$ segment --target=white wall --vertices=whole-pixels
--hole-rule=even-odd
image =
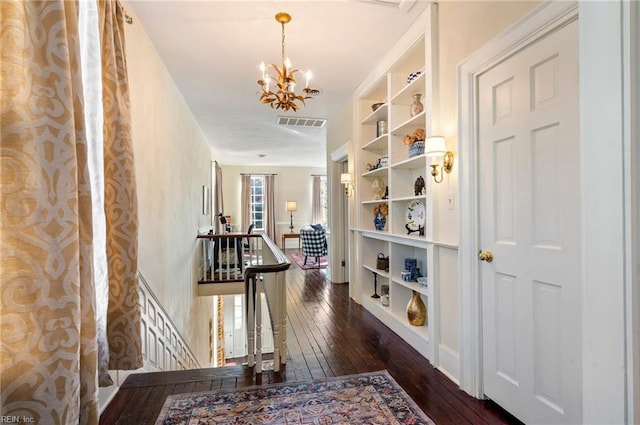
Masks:
[[[458,147],[457,65],[479,48],[537,5],[540,2],[468,1],[446,1],[439,3],[438,9],[439,67],[439,93],[435,98],[433,132],[446,138],[448,147],[456,156],[452,172],[444,178],[442,183],[432,185],[434,200],[434,235],[437,240],[455,245],[459,243],[458,178],[459,169],[457,159]],[[440,318],[438,349],[441,359],[445,360],[459,354],[459,286],[457,268],[458,251],[440,248],[437,268],[440,272],[438,278],[440,302]],[[440,368],[455,378],[459,378],[459,372],[454,364],[441,363]],[[448,197],[453,197],[454,208],[449,207]]]
[[[208,324],[212,314],[212,297],[196,297],[196,236],[199,228],[210,225],[211,217],[202,215],[201,193],[203,185],[211,186],[211,169],[212,153],[204,136],[142,27],[130,7],[126,9],[134,18],[133,25],[126,25],[126,45],[132,117],[132,138],[134,146],[139,212],[139,270],[203,366],[209,364],[209,337]]]
[[[340,175],[342,171],[342,164],[332,161],[331,154],[346,144],[352,142],[354,121],[353,112],[353,103],[352,98],[341,113],[337,114],[327,121],[327,177],[329,194],[329,220],[331,235],[328,242],[329,246],[329,253],[327,275],[328,279],[335,283],[344,283],[350,280],[348,271],[342,264],[343,259],[348,266],[351,262],[348,258],[349,252],[345,245],[345,234],[348,240],[352,239],[348,223],[343,212],[345,202],[354,202],[350,200],[345,200],[344,187],[340,182]],[[353,164],[350,164],[350,169],[353,173]]]
[[[281,242],[280,235],[284,232],[288,233],[291,220],[290,213],[286,211],[286,201],[297,201],[297,211],[293,213],[293,219],[294,231],[298,230],[303,226],[311,224],[312,185],[313,179],[312,175],[322,175],[326,173],[325,168],[254,166],[220,165],[222,170],[224,206],[224,214],[232,216],[232,224],[241,224],[241,174],[276,174],[275,179],[276,236],[275,242],[279,247]],[[297,241],[293,239],[287,239],[287,247],[297,247]],[[245,232],[246,228],[236,229]]]

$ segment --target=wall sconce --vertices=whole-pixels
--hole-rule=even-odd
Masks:
[[[433,136],[427,138],[425,142],[425,155],[429,157],[438,157],[443,156],[443,161],[441,165],[437,164],[431,164],[432,171],[431,172],[435,183],[441,183],[443,180],[443,176],[444,172],[450,173],[453,165],[454,156],[452,152],[446,150],[446,143],[444,137],[440,136]]]
[[[297,211],[297,202],[295,201],[286,201],[286,211],[291,213],[290,214],[290,232],[293,232],[294,227],[293,223],[292,214],[295,211]]]
[[[345,195],[350,198],[353,194],[353,182],[352,175],[348,173],[341,173],[340,179],[341,185],[342,183],[345,187]]]

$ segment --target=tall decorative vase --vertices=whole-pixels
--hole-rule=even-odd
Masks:
[[[409,323],[414,326],[421,326],[425,325],[426,321],[427,312],[426,307],[420,296],[419,292],[413,291],[412,297],[407,306],[407,315]]]
[[[421,94],[415,94],[412,96],[413,100],[410,106],[410,116],[413,117],[417,115],[423,111],[424,110],[424,106],[421,102]]]

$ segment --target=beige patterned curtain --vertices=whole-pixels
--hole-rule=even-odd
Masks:
[[[132,370],[142,367],[140,316],[137,273],[138,221],[133,149],[130,128],[130,107],[124,45],[124,11],[118,1],[99,1],[100,40],[101,44],[104,121],[104,157],[105,205],[109,286],[109,297],[107,317],[107,332],[109,352],[109,368],[115,370]],[[108,385],[110,381],[101,370],[101,385]]]
[[[265,196],[264,200],[265,216],[265,232],[274,242],[276,239],[276,231],[275,208],[275,175],[267,175],[265,178]]]
[[[142,366],[137,282],[137,213],[133,156],[129,133],[129,113],[123,35],[123,11],[115,1],[99,1],[99,12],[93,3],[62,0],[33,1],[3,0],[0,4],[0,215],[0,258],[1,262],[0,303],[0,415],[19,416],[33,423],[78,424],[98,424],[97,385],[110,383],[106,364],[112,369],[134,369]],[[103,323],[95,300],[104,301],[102,293],[96,294],[94,275],[96,255],[91,246],[106,252],[105,261],[108,267],[108,319],[98,333],[98,323]],[[81,63],[100,62],[96,50],[102,51],[102,92],[87,85],[101,81],[99,77],[87,77],[83,89]],[[79,30],[79,22],[96,21],[100,13],[101,47],[97,49],[85,43],[91,31]],[[92,111],[104,109],[104,147],[94,132],[96,116],[84,110],[83,104],[101,104]],[[95,235],[92,226],[98,219],[91,200],[100,201],[104,195],[102,210],[106,240]],[[95,192],[94,180],[101,178],[104,191]],[[88,18],[84,14],[89,3],[93,10]],[[80,48],[94,58],[81,57]],[[85,115],[92,125],[85,129]],[[86,18],[79,19],[79,8]],[[109,341],[100,337],[106,332]]]
[[[0,383],[1,415],[20,416],[38,424],[97,424],[97,355],[94,288],[92,278],[92,216],[79,55],[77,2],[60,0],[35,1],[3,0],[0,4],[0,214],[0,263],[2,268],[0,287]]]

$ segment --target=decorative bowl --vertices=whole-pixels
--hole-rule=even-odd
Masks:
[[[376,103],[372,105],[371,106],[371,107],[374,112],[378,109],[383,105],[385,104],[382,102],[380,103]]]
[[[427,287],[428,285],[428,281],[427,277],[419,277],[418,276],[417,281],[421,286]]]
[[[421,75],[421,71],[415,71],[417,72],[410,73],[407,78],[407,84],[409,84],[419,77]]]

